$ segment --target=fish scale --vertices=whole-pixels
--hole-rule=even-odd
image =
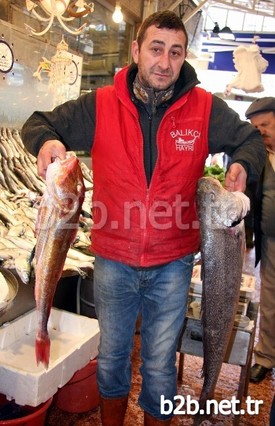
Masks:
[[[203,374],[204,380],[199,402],[202,409],[206,408],[206,401],[213,399],[215,389],[223,361],[225,357],[233,326],[239,299],[245,246],[245,238],[244,221],[242,220],[249,210],[249,199],[243,193],[226,191],[222,186],[219,181],[211,177],[204,177],[199,180],[197,194],[197,204],[200,228],[203,290],[202,295],[202,317],[204,361],[203,366]],[[199,424],[197,418],[194,424]]]
[[[82,204],[84,199],[85,189],[81,170],[78,158],[70,153],[64,160],[56,159],[53,163],[48,166],[46,177],[46,190],[43,195],[38,214],[36,226],[36,230],[37,240],[35,252],[35,295],[38,324],[35,347],[37,364],[41,362],[48,368],[50,353],[50,341],[47,328],[48,321],[57,284],[62,274],[68,251],[76,236]]]

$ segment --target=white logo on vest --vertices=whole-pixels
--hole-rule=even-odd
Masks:
[[[192,129],[186,129],[184,130],[178,130],[170,132],[170,134],[174,140],[175,142],[175,146],[177,151],[194,151],[195,143],[196,139],[200,137],[200,132],[196,130]]]

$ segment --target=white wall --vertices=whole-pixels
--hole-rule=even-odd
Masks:
[[[245,112],[254,98],[258,98],[268,96],[275,96],[275,76],[272,74],[267,74],[263,73],[262,76],[262,83],[264,88],[264,92],[247,93],[242,90],[236,89],[232,89],[231,95],[232,94],[231,98],[237,95],[248,97],[248,100],[239,101],[230,99],[225,97],[223,98],[230,106],[232,108],[237,111],[242,119],[245,119]],[[195,67],[198,77],[201,82],[200,86],[204,88],[212,93],[217,93],[221,94],[224,93],[226,86],[233,78],[237,73],[232,72],[228,71],[217,71],[213,70],[203,69],[196,68],[196,63],[192,64],[192,60],[188,61]]]

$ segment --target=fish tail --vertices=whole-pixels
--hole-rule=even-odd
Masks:
[[[49,364],[50,350],[50,340],[47,334],[44,336],[37,336],[35,345],[36,357],[37,365],[39,365],[41,361],[44,365],[47,370]]]

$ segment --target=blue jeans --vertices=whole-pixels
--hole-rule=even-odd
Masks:
[[[97,377],[100,394],[106,398],[115,398],[125,396],[129,393],[131,386],[131,355],[137,318],[140,312],[142,318],[141,333],[141,353],[142,365],[140,370],[142,377],[142,386],[139,403],[143,410],[160,419],[164,419],[168,417],[160,414],[160,394],[172,401],[177,389],[176,351],[179,335],[183,326],[193,265],[193,255],[188,255],[183,258],[161,266],[146,268],[135,268],[121,263],[108,260],[96,256],[94,274],[94,288],[95,306],[100,328],[100,339]]]
[[[270,426],[275,426],[275,396],[274,394],[273,399],[270,412]]]

